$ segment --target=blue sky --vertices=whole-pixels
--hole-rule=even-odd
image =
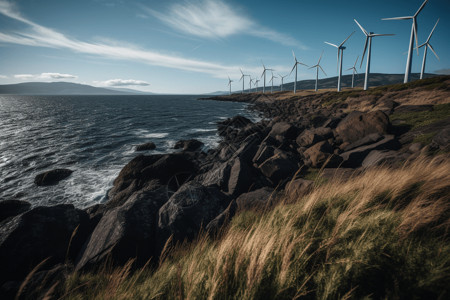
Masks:
[[[30,81],[66,81],[108,87],[123,87],[159,93],[204,93],[227,89],[228,75],[233,79],[233,91],[241,88],[239,68],[253,77],[260,77],[262,71],[261,60],[277,74],[289,74],[293,64],[292,49],[296,54],[298,59],[308,65],[315,64],[323,50],[322,66],[329,77],[336,76],[336,49],[325,44],[324,41],[338,44],[355,31],[346,44],[344,56],[344,70],[352,67],[357,56],[362,54],[365,37],[353,20],[354,17],[368,32],[397,34],[391,37],[377,37],[373,39],[371,72],[404,73],[412,21],[381,21],[382,18],[414,15],[423,0],[377,0],[267,1],[165,0],[90,0],[67,1],[55,0],[22,0],[10,1],[0,0],[0,84],[16,83]],[[418,18],[419,44],[424,42],[439,17],[440,21],[430,42],[440,58],[439,62],[429,50],[426,72],[445,71],[450,74],[450,33],[450,2],[446,0],[429,0]],[[419,72],[422,62],[423,48],[413,56],[413,72]],[[299,67],[299,80],[315,78],[315,71]],[[293,81],[294,73],[284,81]],[[364,65],[358,72],[366,70]]]

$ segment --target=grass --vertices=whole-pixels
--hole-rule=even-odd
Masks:
[[[369,299],[392,298],[450,298],[450,245],[449,241],[450,211],[450,164],[447,156],[431,160],[423,158],[397,169],[381,167],[369,170],[350,181],[330,180],[302,198],[287,194],[279,199],[280,203],[263,213],[245,212],[238,214],[218,239],[212,239],[203,234],[194,242],[178,247],[168,246],[158,267],[154,269],[147,267],[131,273],[131,263],[119,269],[102,269],[96,272],[83,274],[73,273],[56,291],[66,299],[309,299],[365,298]]]
[[[400,120],[406,125],[410,126],[412,130],[418,128],[449,118],[450,114],[450,103],[445,104],[440,104],[434,106],[432,111],[409,112],[405,113],[396,113],[390,116],[391,121]]]

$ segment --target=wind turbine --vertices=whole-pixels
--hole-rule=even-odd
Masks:
[[[354,77],[355,73],[358,73],[356,69],[356,65],[359,58],[359,56],[358,56],[354,64],[354,66],[346,70],[349,71],[347,70],[351,70],[353,71],[352,76],[352,88],[354,88]]]
[[[271,93],[273,93],[273,80],[274,78],[278,78],[278,77],[273,75],[273,72],[272,74],[271,79],[272,80],[268,81],[272,83],[271,88]]]
[[[299,64],[303,65],[307,67],[308,67],[307,65],[298,61],[293,50],[292,51],[292,52],[295,62],[293,67],[290,73],[290,75],[293,71],[295,67],[295,73],[294,90],[294,95],[296,92],[297,75],[297,68]]]
[[[318,89],[318,81],[319,67],[323,73],[324,73],[326,77],[327,75],[320,65],[321,57],[322,59],[323,51],[319,59],[317,64],[309,68],[309,69],[314,68],[316,68],[316,77],[315,90],[317,93]]]
[[[233,79],[232,81],[228,75],[228,80],[229,80],[228,84],[229,88],[229,95],[231,95],[231,84],[233,81]]]
[[[341,79],[342,73],[343,55],[343,51],[347,48],[343,46],[348,39],[352,36],[354,32],[352,32],[341,44],[337,45],[328,42],[324,42],[327,44],[337,48],[338,52],[337,53],[337,66],[339,70],[338,71],[338,83],[337,90],[338,92],[341,91]]]
[[[255,82],[256,92],[258,92],[258,82],[261,80],[254,78],[256,79]]]
[[[247,75],[243,73],[241,69],[240,70],[240,71],[242,75],[239,81],[243,80],[242,81],[243,85],[242,86],[242,95],[244,92],[244,88],[245,76],[249,76],[251,75]]]
[[[250,79],[249,84],[250,90],[250,94],[252,91],[252,84],[253,80],[250,75],[249,79]]]
[[[261,76],[262,78],[264,75],[264,82],[263,89],[263,93],[265,93],[266,79],[266,71],[273,71],[273,69],[267,69],[263,63],[262,60],[261,62],[263,66],[264,70]]]
[[[283,91],[284,78],[288,76],[289,75],[282,76],[281,74],[277,74],[280,76],[281,80],[281,91]]]
[[[438,19],[429,36],[425,43],[424,43],[418,47],[420,48],[425,46],[423,60],[420,77],[420,79],[423,79],[423,76],[425,68],[426,59],[427,53],[427,49],[430,48],[430,49],[439,61],[440,60],[438,56],[434,50],[432,46],[429,42],[434,31],[439,21],[439,19]]]
[[[362,66],[362,62],[363,62],[366,51],[367,49],[366,70],[364,84],[364,90],[368,90],[368,82],[370,70],[371,50],[372,41],[372,37],[379,36],[392,36],[395,34],[376,34],[372,32],[368,32],[358,23],[356,19],[353,19],[360,28],[366,37],[364,49],[361,61],[360,67]]]
[[[410,42],[408,52],[407,62],[406,67],[404,79],[404,83],[407,83],[409,81],[409,77],[411,72],[412,60],[412,55],[414,40],[416,41],[417,53],[419,55],[417,34],[418,28],[417,21],[416,17],[421,11],[424,7],[428,1],[429,0],[425,0],[418,10],[417,11],[413,16],[398,17],[390,18],[385,18],[381,20],[407,20],[412,19],[412,26],[411,31]]]

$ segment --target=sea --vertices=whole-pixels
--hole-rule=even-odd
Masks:
[[[34,206],[44,206],[70,203],[77,207],[82,208],[107,201],[107,193],[120,171],[131,159],[141,154],[147,155],[174,152],[173,145],[180,139],[198,139],[204,143],[204,152],[218,145],[220,138],[217,133],[217,122],[236,115],[245,116],[256,121],[258,117],[248,109],[245,103],[211,101],[200,101],[198,96],[165,95],[87,96],[36,96],[0,95],[0,201],[11,199],[26,200]],[[57,168],[67,168],[74,171],[71,176],[55,185],[42,187],[34,184],[36,174]],[[152,141],[157,145],[155,151],[135,152],[136,145]]]

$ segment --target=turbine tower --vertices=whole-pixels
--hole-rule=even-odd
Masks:
[[[338,81],[337,90],[338,92],[341,91],[341,79],[342,73],[343,55],[343,51],[347,48],[343,46],[348,39],[352,36],[354,32],[352,32],[341,44],[337,45],[328,42],[324,42],[327,44],[337,48],[338,52],[337,53],[337,65],[339,74],[338,77]]]
[[[414,42],[414,40],[416,41],[417,53],[419,56],[418,43],[417,33],[418,29],[417,20],[417,16],[421,11],[424,7],[428,1],[429,0],[425,0],[418,10],[417,11],[413,16],[398,17],[390,18],[385,18],[381,20],[407,20],[412,19],[412,24],[410,40],[408,52],[407,62],[406,67],[404,79],[404,83],[407,83],[409,81],[409,77],[411,72],[412,60],[412,54]]]
[[[372,37],[379,36],[392,36],[395,34],[376,34],[372,32],[368,32],[358,23],[356,19],[353,19],[360,28],[366,37],[364,49],[361,61],[360,67],[362,66],[362,62],[363,62],[366,51],[367,49],[366,70],[364,84],[364,90],[368,90],[368,82],[370,70],[371,50],[372,41]]]
[[[439,19],[438,19],[429,36],[425,43],[424,43],[418,47],[420,48],[425,46],[424,51],[424,53],[422,65],[420,77],[420,79],[423,79],[424,72],[425,68],[427,52],[427,49],[430,48],[430,49],[436,57],[439,61],[440,60],[438,56],[432,46],[429,42],[434,31],[439,21]]]
[[[356,67],[357,62],[359,58],[359,56],[358,56],[354,64],[354,66],[346,70],[349,71],[347,70],[351,70],[353,71],[352,76],[352,88],[354,88],[354,77],[355,73],[358,73]]]
[[[258,92],[258,82],[261,80],[254,78],[256,79],[255,82],[256,92]]]
[[[315,90],[317,93],[318,89],[318,83],[319,67],[323,73],[324,73],[326,77],[327,75],[320,65],[321,57],[322,59],[323,51],[319,59],[317,64],[309,68],[309,69],[314,68],[316,68],[316,77]]]
[[[242,88],[242,95],[244,92],[244,86],[245,78],[246,76],[250,76],[251,75],[247,75],[243,73],[241,69],[240,70],[240,71],[242,75],[239,81],[243,80],[242,81],[242,85],[243,83]]]
[[[288,76],[289,75],[282,76],[281,74],[277,74],[280,76],[281,80],[281,91],[283,91],[284,78]]]
[[[292,52],[295,62],[293,67],[290,73],[290,75],[293,71],[295,67],[295,73],[294,90],[294,95],[296,92],[297,74],[298,65],[300,64],[305,66],[308,67],[307,65],[298,61],[293,50],[292,51]]]
[[[250,94],[252,91],[252,84],[253,80],[250,75],[249,80],[250,78],[249,82]]]
[[[278,78],[278,77],[273,75],[273,74],[272,72],[271,80],[268,82],[271,82],[271,93],[273,93],[273,80],[274,78]]]
[[[266,79],[266,71],[273,71],[273,69],[267,69],[263,63],[261,60],[261,62],[262,64],[264,69],[262,74],[261,77],[265,76],[264,77],[264,82],[263,89],[263,93],[265,93]]]
[[[232,81],[228,75],[228,80],[229,80],[228,84],[229,88],[229,95],[231,95],[231,84],[233,81],[233,79]]]

